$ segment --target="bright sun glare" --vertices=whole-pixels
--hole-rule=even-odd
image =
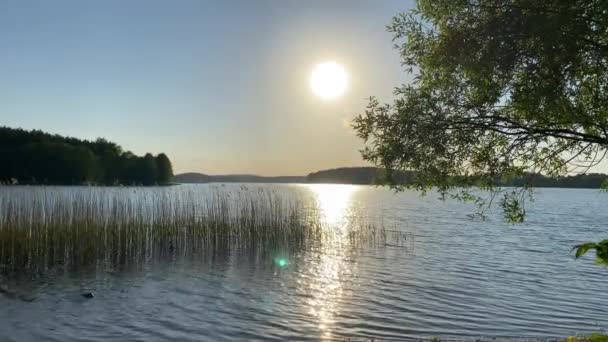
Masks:
[[[348,79],[348,75],[343,65],[337,63],[332,61],[333,62],[325,62],[317,66],[312,72],[310,80],[311,87],[314,93],[318,96],[325,99],[333,99],[343,95],[347,87]]]
[[[306,186],[315,194],[324,223],[334,226],[344,224],[349,213],[353,195],[358,191],[359,187],[352,185],[322,184],[311,184]]]

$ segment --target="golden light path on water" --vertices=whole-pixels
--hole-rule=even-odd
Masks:
[[[318,323],[318,328],[323,339],[332,339],[332,329],[335,323],[335,317],[338,313],[340,301],[345,294],[344,284],[354,276],[353,263],[348,261],[350,248],[348,240],[340,232],[336,234],[329,234],[334,238],[314,255],[311,264],[311,269],[305,272],[311,276],[300,283],[310,295],[308,302],[309,310]],[[359,186],[345,185],[312,184],[307,186],[314,194],[322,221],[328,229],[343,231],[348,229],[349,215],[352,209],[353,196],[360,188]]]
[[[329,184],[313,184],[307,186],[314,194],[321,217],[322,223],[333,228],[338,226],[343,228],[347,220],[347,216],[350,212],[353,196],[361,187],[353,185]]]

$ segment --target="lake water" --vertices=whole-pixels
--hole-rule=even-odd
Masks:
[[[339,230],[359,219],[382,223],[388,230],[402,232],[406,243],[360,244],[354,245],[346,241],[296,250],[275,250],[263,254],[247,249],[154,260],[146,264],[110,271],[97,268],[59,274],[40,280],[19,283],[19,296],[0,295],[0,341],[140,341],[331,340],[354,339],[400,340],[438,336],[456,339],[482,337],[557,337],[608,330],[608,270],[593,263],[593,254],[575,261],[571,248],[578,243],[608,238],[608,195],[592,190],[539,189],[527,207],[527,222],[517,225],[504,224],[500,210],[496,209],[484,221],[468,217],[476,209],[464,203],[438,200],[432,193],[423,198],[414,192],[394,193],[382,188],[345,185],[249,185],[247,189],[271,188],[281,193],[306,193],[319,209],[328,228]],[[209,187],[228,192],[243,185],[185,185],[168,188],[152,188],[143,191],[209,193]],[[83,298],[82,293],[92,291],[95,298]]]

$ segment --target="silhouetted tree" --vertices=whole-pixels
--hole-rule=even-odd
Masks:
[[[484,200],[470,193],[463,197],[456,187],[476,185],[491,191],[492,197],[502,190],[501,203],[508,221],[522,222],[526,213],[522,204],[528,194],[525,190],[506,190],[498,188],[500,179],[514,179],[528,172],[545,174],[554,177],[576,172],[586,172],[606,156],[608,149],[608,2],[604,0],[549,0],[541,1],[519,0],[418,0],[416,9],[409,13],[396,16],[388,28],[393,34],[404,65],[415,80],[394,91],[397,98],[391,106],[371,97],[366,113],[355,118],[354,127],[367,146],[363,151],[363,158],[388,171],[385,183],[399,190],[404,186],[390,175],[393,171],[416,170],[416,179],[409,186],[419,189],[437,188],[442,194],[464,199]],[[608,239],[599,244],[585,245],[596,250],[599,260],[608,263]]]
[[[155,159],[151,154],[147,154],[143,157],[138,157],[130,152],[124,152],[121,147],[114,143],[101,138],[92,142],[85,140],[48,134],[38,130],[28,131],[0,126],[0,182],[10,182],[15,178],[19,183],[34,184],[108,184],[149,185],[167,183],[171,176],[171,164],[168,157],[164,153]],[[162,169],[163,174],[161,179],[157,169]]]
[[[156,161],[157,180],[156,180],[158,184],[168,184],[171,180],[173,176],[172,166],[170,161],[168,157],[163,153],[161,153],[155,157]]]
[[[140,178],[143,185],[151,185],[156,184],[157,176],[157,168],[156,161],[152,154],[148,153],[142,158],[138,158],[137,163],[137,173]]]

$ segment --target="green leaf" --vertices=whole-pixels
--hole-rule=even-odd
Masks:
[[[591,249],[595,249],[597,246],[597,244],[595,243],[587,243],[573,247],[576,249],[575,257],[578,258],[584,255]]]
[[[600,190],[604,192],[608,192],[608,178],[606,179],[602,182],[602,183],[600,187]]]

